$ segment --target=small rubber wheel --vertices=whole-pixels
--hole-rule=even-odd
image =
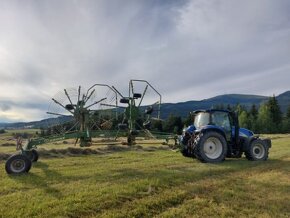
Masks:
[[[29,172],[29,171],[31,167],[32,163],[30,159],[24,155],[20,154],[19,154],[11,156],[8,160],[7,160],[5,165],[5,169],[8,174],[13,174],[18,175],[16,174],[21,174]]]

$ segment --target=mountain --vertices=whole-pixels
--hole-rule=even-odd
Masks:
[[[38,121],[26,122],[7,123],[0,123],[0,128],[11,128],[15,129],[26,128],[47,128],[48,126],[52,126],[57,124],[60,123],[68,122],[72,120],[72,116],[64,116],[60,118],[51,118]]]
[[[163,119],[167,118],[171,114],[177,115],[183,117],[188,116],[189,112],[200,109],[209,109],[213,107],[221,104],[225,107],[229,105],[233,106],[239,103],[240,104],[248,108],[249,109],[254,103],[258,107],[263,103],[267,101],[269,97],[256,95],[232,94],[225,95],[220,95],[212,98],[206,99],[199,101],[191,101],[175,103],[163,103],[161,106],[161,118]],[[0,123],[0,128],[26,128],[30,127],[33,128],[47,127],[47,123],[54,123],[57,121],[53,119],[48,119],[44,120],[31,122],[7,123]],[[290,90],[277,96],[276,97],[279,104],[283,113],[285,113],[287,109],[290,105]],[[69,116],[63,118],[65,123],[66,122],[73,118]]]
[[[278,97],[277,95],[277,100],[280,106],[283,113],[286,113],[287,109],[290,105],[290,91],[286,91],[288,92],[285,92],[281,94]]]
[[[161,108],[162,114],[162,118],[165,118],[169,116],[169,114],[180,115],[178,116],[186,117],[189,112],[200,109],[209,109],[213,107],[222,104],[225,108],[228,105],[233,106],[237,104],[242,105],[249,109],[254,103],[258,107],[263,103],[267,101],[269,97],[256,95],[232,94],[228,94],[226,95],[220,95],[212,98],[206,99],[199,101],[191,101],[176,103],[164,103]],[[283,113],[287,112],[286,111],[288,106],[290,106],[290,91],[286,91],[288,92],[283,93],[276,97],[279,104]]]

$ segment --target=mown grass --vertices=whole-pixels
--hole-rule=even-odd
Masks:
[[[162,149],[142,149],[118,151],[108,154],[71,157],[64,156],[60,158],[44,158],[35,163],[28,174],[20,176],[9,176],[5,173],[3,160],[0,164],[0,217],[290,217],[290,135],[285,135],[273,136],[273,146],[270,151],[270,159],[265,162],[251,162],[244,159],[228,159],[220,164],[204,164],[192,159],[182,157],[180,153]]]

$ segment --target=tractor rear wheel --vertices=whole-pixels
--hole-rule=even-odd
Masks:
[[[24,173],[29,172],[30,169],[32,164],[31,160],[29,160],[26,156],[21,154],[17,154],[12,156],[7,160],[5,165],[5,169],[8,174],[20,174]]]
[[[265,142],[263,140],[259,139],[254,139],[256,140],[252,141],[248,149],[245,153],[245,155],[247,159],[252,161],[267,160],[269,151],[269,149]]]
[[[227,152],[227,144],[225,139],[222,135],[217,132],[211,131],[205,133],[201,133],[201,135],[197,137],[196,147],[195,148],[195,155],[200,161],[208,163],[212,163],[221,162],[225,159]]]

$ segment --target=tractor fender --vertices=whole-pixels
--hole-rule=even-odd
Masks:
[[[247,151],[250,145],[253,140],[257,139],[257,137],[255,136],[246,137],[240,136],[240,142],[242,142],[241,149],[243,152]]]
[[[212,125],[208,125],[204,127],[200,130],[200,133],[205,133],[209,131],[214,131],[219,133],[220,134],[226,139],[226,135],[223,129],[217,126]]]
[[[271,145],[271,140],[268,138],[261,138],[258,136],[252,136],[250,137],[242,137],[243,139],[242,151],[245,151],[243,152],[247,151],[250,145],[253,141],[258,139],[264,141],[265,143],[268,147],[269,148],[271,148],[272,144]]]
[[[267,144],[268,148],[271,148],[272,146],[271,139],[269,138],[259,138],[262,140]]]

